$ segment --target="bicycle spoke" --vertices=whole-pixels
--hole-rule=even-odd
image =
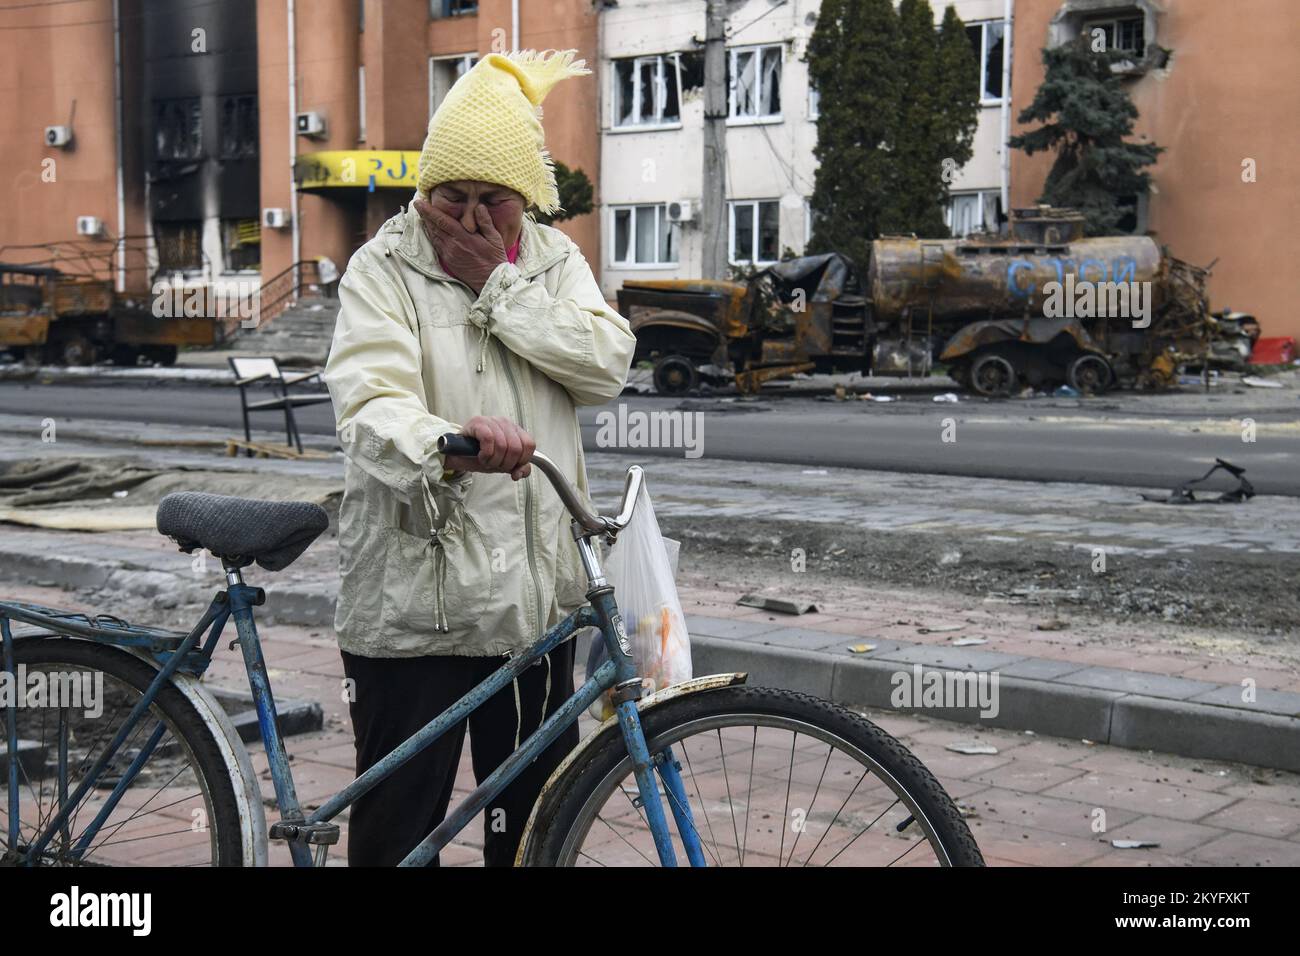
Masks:
[[[793,859],[799,840],[811,819],[813,807],[820,792],[821,786],[824,780],[826,770],[829,765],[830,759],[833,754],[833,748],[828,747],[826,759],[811,801],[805,813],[803,821],[803,827],[796,832],[796,837],[793,843],[789,860],[784,865],[788,866]]]
[[[710,834],[710,842],[714,850],[718,849],[716,837],[712,827],[703,795],[696,778],[693,766],[690,760],[689,750],[683,746],[683,755],[687,762],[687,767],[696,790],[696,794]],[[717,855],[711,851],[710,855],[714,858],[715,864],[722,867]]]
[[[831,863],[860,837],[864,833],[868,831],[872,826],[882,818],[895,806],[901,801],[901,798],[897,798],[869,824],[861,831],[857,834],[843,847],[828,861],[827,866]]]
[[[727,791],[728,801],[736,844],[738,863],[743,867],[743,860],[740,855],[740,839],[735,817],[734,801],[732,796],[729,779],[726,768],[725,751],[722,740],[720,727],[717,732],[720,756],[725,786]]]

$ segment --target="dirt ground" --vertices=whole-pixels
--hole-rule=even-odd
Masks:
[[[846,534],[842,528],[806,524],[782,526],[766,520],[659,517],[665,534],[682,541],[680,571],[687,580],[730,582],[755,590],[776,584],[815,601],[844,587],[881,586],[992,597],[1109,621],[1130,621],[1137,625],[1171,624],[1251,637],[1260,644],[1294,643],[1300,614],[1300,555],[1253,554],[1218,550],[1193,556],[1108,556],[1108,574],[1094,574],[1087,554],[1025,539],[1001,542],[970,536],[956,544],[939,534],[896,532]],[[790,573],[790,552],[797,547],[805,550],[807,575]]]

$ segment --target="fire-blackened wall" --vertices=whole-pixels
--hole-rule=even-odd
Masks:
[[[200,268],[212,275],[257,266],[259,198],[257,29],[255,0],[144,0],[142,139],[149,179],[149,207],[161,268]]]

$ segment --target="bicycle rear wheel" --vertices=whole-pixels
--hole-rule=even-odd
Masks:
[[[157,673],[147,662],[116,648],[83,640],[32,638],[15,641],[15,665],[26,677],[26,687],[61,688],[64,696],[17,708],[19,748],[19,836],[15,845],[10,843],[8,772],[0,773],[0,863],[9,865],[70,866],[121,865],[244,865],[243,842],[234,786],[211,729],[182,692],[173,685],[165,686],[39,856],[31,859],[30,847],[71,798],[122,726]],[[89,828],[132,763],[156,734],[157,743],[109,814],[88,841]],[[0,747],[3,742],[4,712],[0,709]]]
[[[734,686],[688,694],[647,710],[641,718],[652,755],[669,749],[680,770],[690,814],[708,866],[797,866],[984,865],[980,851],[955,805],[932,774],[899,742],[865,718],[830,702],[784,690]],[[519,859],[525,865],[659,865],[621,732],[613,725],[543,794],[534,813],[535,826]],[[672,822],[679,863],[685,863],[678,825]],[[660,798],[671,822],[672,807],[660,781]]]

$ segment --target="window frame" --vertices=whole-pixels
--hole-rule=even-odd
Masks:
[[[433,100],[434,96],[434,88],[435,64],[456,61],[460,64],[452,86],[482,58],[478,52],[469,52],[461,54],[450,54],[432,55],[428,56],[427,77],[427,94],[428,116],[431,117],[441,103],[435,104]]]
[[[681,110],[681,65],[679,52],[612,58],[610,71],[612,86],[610,100],[612,113],[609,126],[610,132],[650,131],[678,129],[682,127]],[[630,122],[620,122],[621,102],[619,68],[620,64],[631,64],[634,101],[632,115],[637,118],[641,112],[642,89],[640,63],[652,60],[656,62],[656,78],[663,93],[663,103],[656,102],[656,108],[659,118],[652,122],[641,122],[635,119]],[[677,94],[677,118],[669,120],[663,119],[662,108],[667,104],[666,63],[671,59]]]
[[[630,270],[658,270],[679,268],[681,264],[681,230],[679,224],[667,221],[668,202],[610,203],[608,263],[610,268]],[[675,229],[677,242],[672,246],[676,259],[665,262],[639,262],[635,260],[638,209],[651,207],[656,211],[654,216],[655,226],[653,245],[657,258],[661,243],[659,228],[660,222],[664,223],[670,231]],[[629,212],[629,238],[628,251],[634,257],[629,260],[617,260],[617,222],[619,212]]]
[[[1003,27],[1005,21],[1000,18],[965,23],[967,30],[980,29],[979,71],[980,93],[980,106],[1001,106],[1008,95],[1004,88],[1002,94],[995,98],[985,97],[985,88],[987,76],[988,43],[987,38],[988,27],[995,24]],[[1005,74],[1007,59],[1010,54],[1009,34],[1004,30],[1002,38],[1002,68],[999,73],[1000,78]]]
[[[955,209],[954,204],[956,199],[961,198],[973,197],[977,199],[976,218],[981,225],[987,224],[986,199],[991,196],[995,213],[995,223],[1004,214],[1000,208],[1001,200],[1000,191],[996,186],[950,191],[944,206],[944,220],[952,239],[962,239],[980,233],[966,233],[959,235],[953,234],[953,226]]]
[[[1123,15],[1117,12],[1080,21],[1080,35],[1091,40],[1091,30],[1099,26],[1108,28],[1108,50],[1112,49],[1121,54],[1127,54],[1139,61],[1145,57],[1147,44],[1145,18],[1139,9],[1135,8]],[[1134,21],[1140,25],[1143,44],[1141,49],[1130,49],[1121,47],[1111,42],[1110,37],[1119,37],[1119,24]]]
[[[733,47],[728,47],[726,51],[728,110],[726,124],[731,125],[741,125],[783,122],[784,104],[784,79],[785,43],[776,42]],[[736,64],[738,54],[751,53],[757,57],[755,72],[754,101],[757,107],[763,100],[763,82],[762,59],[764,50],[776,50],[778,55],[778,96],[783,97],[776,113],[738,114],[736,110],[737,102],[736,94],[737,90],[736,78],[738,74]]]
[[[781,228],[780,202],[779,198],[728,199],[728,263],[733,266],[748,265],[755,267],[767,266],[780,261],[781,247],[780,227]],[[776,251],[776,259],[760,259],[755,255],[759,252],[761,221],[761,207],[765,204],[772,204],[776,209],[777,222]],[[750,251],[752,258],[740,259],[736,258],[736,215],[737,207],[746,205],[753,206],[752,224],[753,247]]]

